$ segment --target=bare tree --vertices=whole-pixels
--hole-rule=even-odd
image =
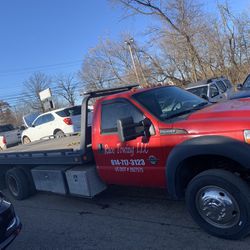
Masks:
[[[175,50],[171,52],[175,53],[177,49],[180,55],[181,51],[184,58],[189,60],[188,63],[193,80],[198,80],[203,74],[206,78],[206,71],[203,66],[202,58],[196,45],[196,40],[197,32],[203,30],[202,13],[201,8],[198,4],[191,0],[162,1],[144,0],[119,0],[120,4],[121,3],[133,13],[148,15],[157,17],[162,22],[163,26],[160,33],[164,34],[165,43],[169,45],[170,39],[174,46]]]
[[[36,111],[40,111],[43,112],[45,111],[42,103],[40,99],[39,94],[41,91],[46,89],[50,87],[51,83],[51,78],[43,73],[39,72],[37,72],[32,74],[29,78],[29,79],[24,82],[23,101],[27,105],[32,109]]]
[[[155,44],[155,53],[151,55],[150,59],[153,72],[159,73],[163,79],[165,78],[179,84],[184,84],[188,82],[221,75],[226,75],[234,81],[239,81],[249,67],[250,29],[250,22],[248,16],[241,15],[237,17],[233,14],[227,4],[222,5],[218,5],[220,17],[212,16],[204,11],[199,0],[115,0],[125,8],[127,16],[138,14],[157,18],[160,22],[160,26],[153,29],[153,41]]]
[[[14,115],[8,102],[7,102],[0,100],[0,124],[8,124],[8,123],[12,124],[16,124],[16,120]]]
[[[79,86],[79,82],[73,74],[67,74],[69,75],[64,74],[60,74],[55,77],[56,89],[55,94],[59,95],[60,96],[66,100],[69,105],[74,106],[77,98],[77,94]]]
[[[152,77],[149,53],[141,46],[140,46],[128,35],[122,35],[120,41],[112,41],[108,39],[100,42],[95,48],[91,49],[86,57],[85,57],[82,68],[79,75],[86,89],[96,89],[114,86],[122,84],[126,84],[137,83],[143,85],[149,84]],[[130,42],[128,45],[128,41],[132,41],[134,43]]]

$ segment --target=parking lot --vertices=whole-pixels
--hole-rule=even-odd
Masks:
[[[23,226],[22,231],[10,247],[9,249],[107,249],[249,249],[250,241],[250,237],[240,241],[231,241],[219,239],[209,235],[200,230],[198,226],[193,222],[186,210],[184,202],[180,201],[173,201],[168,198],[163,190],[140,189],[117,187],[111,187],[94,199],[85,199],[74,197],[67,197],[44,193],[39,193],[29,199],[21,201],[13,201],[16,211],[22,220]],[[10,197],[8,190],[3,190],[6,195]]]

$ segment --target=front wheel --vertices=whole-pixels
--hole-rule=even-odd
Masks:
[[[237,176],[225,170],[212,169],[203,172],[194,177],[188,185],[186,193],[186,201],[190,214],[199,226],[209,233],[215,236],[228,239],[239,239],[245,237],[250,231],[250,190],[247,184]]]
[[[32,141],[28,138],[30,137],[25,136],[23,139],[23,144],[27,144],[31,142]]]

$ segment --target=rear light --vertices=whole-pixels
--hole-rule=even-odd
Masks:
[[[5,136],[3,136],[3,142],[2,140],[3,144],[7,144],[7,142]]]
[[[64,123],[66,123],[68,125],[73,125],[72,120],[70,118],[67,118],[63,119]]]

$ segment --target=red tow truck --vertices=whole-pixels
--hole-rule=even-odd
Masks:
[[[198,225],[210,234],[227,239],[239,239],[249,234],[250,230],[250,190],[249,186],[250,162],[250,99],[242,99],[212,104],[184,90],[174,86],[157,87],[141,89],[133,85],[123,87],[96,91],[85,93],[82,105],[82,111],[81,136],[78,135],[40,141],[8,149],[0,153],[0,181],[2,185],[6,184],[13,196],[17,199],[23,199],[39,190],[74,196],[92,197],[101,192],[110,184],[160,188],[166,189],[173,199],[185,199],[189,212]],[[92,126],[88,128],[88,103],[91,98],[96,98],[94,109]]]

